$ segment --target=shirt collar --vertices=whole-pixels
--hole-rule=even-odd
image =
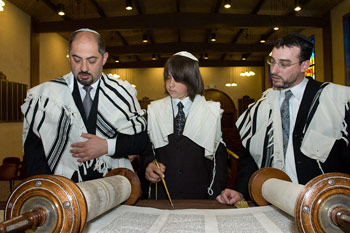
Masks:
[[[186,116],[186,118],[188,114],[191,106],[192,105],[192,101],[189,96],[188,96],[181,100],[179,99],[172,99],[172,106],[174,111],[174,115],[176,116],[178,111],[178,109],[177,105],[180,101],[184,106],[183,110]]]
[[[306,78],[304,78],[302,82],[301,82],[295,86],[289,89],[287,89],[281,90],[281,95],[280,95],[282,99],[284,99],[285,93],[287,90],[291,90],[293,94],[294,97],[300,101],[302,99],[304,92],[305,89],[308,82],[308,79]]]

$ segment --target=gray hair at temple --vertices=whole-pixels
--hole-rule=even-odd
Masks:
[[[98,49],[99,53],[103,56],[104,55],[106,51],[106,47],[104,42],[101,36],[97,31],[87,28],[82,28],[77,30],[72,33],[69,40],[69,44],[68,51],[72,50],[71,49],[72,43],[74,40],[77,34],[79,34],[81,32],[89,32],[93,33],[96,40],[98,44]]]
[[[303,61],[311,59],[310,58],[312,53],[313,48],[313,44],[305,35],[297,33],[292,33],[284,36],[278,39],[274,47],[277,48],[283,47],[285,46],[289,48],[294,47],[298,47],[300,48],[299,61],[300,65]]]

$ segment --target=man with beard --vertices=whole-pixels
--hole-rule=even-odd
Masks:
[[[220,202],[226,204],[232,204],[244,198],[249,198],[248,189],[248,183],[251,176],[257,169],[265,167],[272,167],[284,170],[294,183],[305,184],[310,180],[319,175],[330,172],[341,172],[350,174],[350,88],[330,83],[320,83],[309,77],[304,77],[305,72],[309,66],[313,45],[304,35],[294,33],[284,36],[277,41],[267,62],[270,66],[271,76],[273,87],[264,92],[261,98],[244,112],[236,122],[243,143],[243,150],[240,155],[239,166],[235,190],[226,189],[216,198]]]
[[[107,174],[109,170],[120,167],[132,168],[128,155],[141,153],[145,148],[148,142],[145,119],[141,116],[145,113],[140,108],[136,95],[136,91],[128,82],[115,79],[103,73],[103,65],[107,62],[108,54],[105,50],[105,45],[99,33],[90,29],[80,29],[72,33],[69,43],[68,51],[71,69],[70,73],[61,77],[39,85],[29,90],[25,102],[22,106],[22,111],[24,115],[23,136],[24,150],[24,158],[27,164],[27,175],[48,174],[62,175],[77,182],[100,178]]]

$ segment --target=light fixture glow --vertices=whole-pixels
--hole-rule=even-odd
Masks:
[[[224,7],[224,8],[228,9],[231,8],[231,0],[225,0]]]
[[[5,2],[2,0],[0,0],[0,7],[4,7],[5,6]]]
[[[143,43],[147,43],[148,42],[148,38],[147,34],[143,34],[143,38],[142,41]]]
[[[241,71],[240,76],[244,76],[242,77],[246,76],[247,77],[253,76],[256,74],[252,71],[248,71],[250,72],[247,71],[246,72],[242,72]]]
[[[208,59],[208,55],[209,54],[205,53],[204,58],[206,61]]]
[[[260,41],[260,43],[265,43],[266,41],[266,39],[264,35],[262,35]]]
[[[156,60],[156,55],[154,53],[152,56],[152,60]]]
[[[275,26],[273,29],[273,30],[278,31],[279,29],[279,27]]]
[[[64,5],[62,4],[58,4],[58,13],[57,11],[58,15],[63,16],[65,15],[64,9]]]
[[[300,5],[296,5],[294,9],[294,11],[298,12],[299,11],[301,10],[301,6]]]
[[[217,41],[216,40],[216,33],[212,33],[211,35],[211,39],[209,39],[213,42]]]
[[[133,9],[132,6],[132,0],[126,0],[126,8],[125,9],[129,11]]]

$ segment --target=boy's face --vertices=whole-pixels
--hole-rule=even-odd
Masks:
[[[172,76],[173,75],[169,75],[169,77],[165,82],[166,89],[169,94],[172,98],[178,99],[182,99],[181,100],[188,96],[187,90],[187,86],[185,84],[178,82],[176,82]]]

